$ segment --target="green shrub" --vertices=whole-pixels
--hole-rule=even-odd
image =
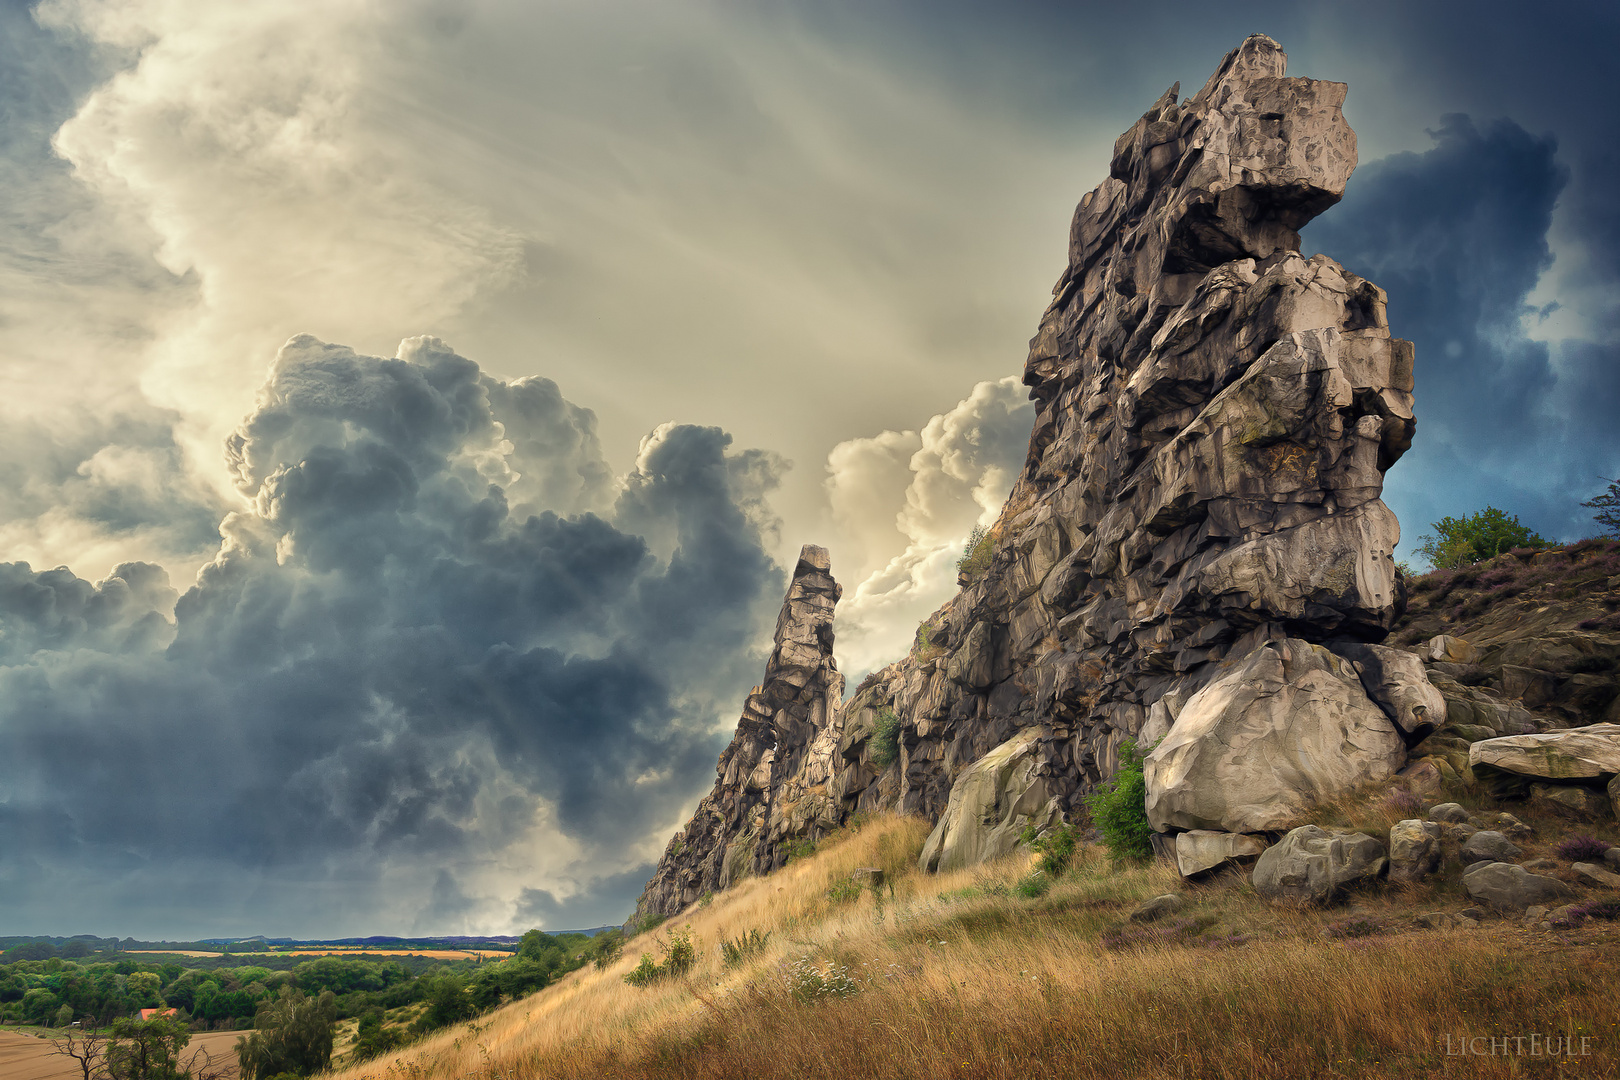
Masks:
[[[604,970],[615,962],[622,953],[626,936],[620,928],[614,928],[598,934],[592,941],[591,949],[594,953],[594,962],[597,970]]]
[[[633,986],[644,987],[663,979],[674,978],[685,974],[694,966],[696,959],[696,949],[689,926],[680,930],[671,932],[668,940],[658,942],[665,959],[656,962],[649,954],[643,953],[636,968],[624,976],[624,981]]]
[[[750,956],[763,950],[769,941],[770,934],[755,928],[732,940],[722,940],[721,947],[722,957],[726,967],[738,967]]]
[[[964,555],[958,560],[957,567],[959,576],[971,580],[986,570],[990,564],[994,548],[993,537],[981,526],[976,525],[971,531],[964,547]]]
[[[827,892],[828,899],[835,904],[849,903],[858,899],[863,889],[862,884],[852,876],[846,876],[841,878],[835,878],[830,882]]]
[[[869,740],[868,753],[871,761],[878,769],[885,769],[897,759],[899,752],[899,738],[901,722],[894,710],[886,705],[879,709],[873,733]]]
[[[1130,860],[1143,861],[1151,857],[1151,829],[1148,823],[1145,808],[1144,754],[1139,752],[1134,740],[1125,740],[1120,747],[1120,763],[1117,775],[1085,798],[1093,822],[1102,834],[1103,841],[1116,861]]]
[[[1017,896],[1027,899],[1037,899],[1045,895],[1050,889],[1052,885],[1052,877],[1040,870],[1036,870],[1017,881],[1012,890]]]
[[[787,844],[784,865],[791,863],[796,860],[808,858],[815,853],[817,846],[816,841],[809,837],[799,837],[794,839]]]
[[[1078,825],[1059,824],[1042,832],[1033,824],[1025,829],[1020,838],[1022,843],[1030,847],[1037,855],[1039,869],[1051,876],[1060,876],[1069,869],[1083,832]]]

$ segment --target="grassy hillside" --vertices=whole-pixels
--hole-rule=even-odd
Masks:
[[[1322,911],[1275,910],[1259,901],[1240,874],[1189,886],[1166,865],[1115,866],[1095,847],[1055,883],[1034,878],[1027,858],[934,878],[912,869],[927,828],[920,820],[883,817],[828,841],[814,854],[765,879],[750,879],[631,943],[607,971],[586,968],[539,993],[400,1052],[338,1074],[347,1078],[738,1078],[1220,1077],[1615,1076],[1620,1073],[1620,999],[1613,993],[1620,924],[1598,921],[1550,933],[1494,919],[1473,930],[1432,931],[1414,925],[1419,912],[1463,906],[1454,866],[1430,884],[1379,887],[1344,907]],[[639,989],[623,982],[642,954],[688,929],[697,949],[690,972]],[[1409,815],[1379,798],[1318,816],[1370,828]],[[1147,926],[1127,921],[1140,900],[1177,892],[1189,903],[1180,916]],[[1568,824],[1537,818],[1521,805],[1513,808],[1537,830],[1528,853],[1547,855]],[[1567,1035],[1588,1055],[1556,1061],[1530,1050]],[[721,946],[751,934],[766,944],[739,963],[728,965]],[[888,878],[880,890],[852,888],[852,871],[880,867]],[[1522,1037],[1523,1057],[1476,1041],[1470,1055],[1463,1039]],[[1592,830],[1615,843],[1613,822]]]

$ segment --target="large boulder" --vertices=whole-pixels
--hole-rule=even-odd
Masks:
[[[1280,842],[1266,850],[1255,865],[1252,881],[1257,892],[1267,900],[1305,905],[1322,905],[1332,902],[1346,889],[1360,883],[1376,879],[1387,863],[1383,847],[1373,836],[1341,830],[1325,830],[1312,824],[1291,830]]]
[[[1175,851],[1177,867],[1183,877],[1192,877],[1236,861],[1258,856],[1266,850],[1267,842],[1262,837],[1205,830],[1193,830],[1177,834],[1175,838]]]
[[[1509,781],[1525,778],[1601,786],[1620,773],[1620,724],[1600,723],[1584,727],[1532,734],[1513,735],[1476,742],[1469,747],[1469,766],[1478,772],[1483,771]]]
[[[1389,842],[1389,877],[1391,881],[1409,881],[1416,880],[1438,871],[1442,856],[1442,830],[1436,822],[1408,819],[1391,826]]]
[[[1356,672],[1346,660],[1323,647],[1294,638],[1265,643],[1227,666],[1223,674],[1186,701],[1170,732],[1145,760],[1146,810],[1153,829],[1206,829],[1236,833],[1278,831],[1301,818],[1312,805],[1333,799],[1365,783],[1388,780],[1405,762],[1405,745],[1389,717],[1369,698]]]
[[[1364,643],[1337,643],[1332,646],[1333,651],[1351,661],[1367,693],[1409,738],[1415,741],[1444,725],[1447,717],[1446,698],[1428,679],[1422,660],[1412,652]]]
[[[918,865],[927,872],[947,871],[974,866],[1010,853],[1027,827],[1043,828],[1059,820],[1059,810],[1040,775],[1039,728],[1028,729],[987,753],[959,776],[950,791],[947,806],[924,846]]]
[[[1573,892],[1569,886],[1555,878],[1533,874],[1519,866],[1501,862],[1486,862],[1477,864],[1465,871],[1463,879],[1465,889],[1470,897],[1503,913],[1518,915],[1534,904],[1549,905],[1572,898]]]

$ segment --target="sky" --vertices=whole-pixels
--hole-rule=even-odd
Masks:
[[[1062,267],[1074,203],[1105,177],[1113,141],[1174,81],[1191,90],[1251,31],[1282,42],[1293,74],[1344,81],[1362,161],[1341,203],[1303,231],[1303,242],[1386,288],[1393,332],[1417,342],[1417,439],[1386,480],[1409,554],[1432,520],[1497,505],[1554,540],[1595,531],[1582,502],[1620,473],[1620,125],[1607,93],[1620,19],[1612,4],[1266,3],[1137,5],[936,0],[332,0],[221,4],[198,0],[0,0],[0,700],[0,933],[161,937],[494,933],[600,925],[627,917],[665,842],[708,788],[746,691],[759,677],[791,563],[802,543],[826,544],[845,592],[837,624],[839,664],[854,679],[905,651],[918,621],[949,597],[964,536],[994,518],[1024,456],[1032,415],[1019,379],[1029,340]]]

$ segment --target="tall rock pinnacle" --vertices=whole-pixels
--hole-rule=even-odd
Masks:
[[[833,658],[833,619],[842,590],[831,575],[827,549],[805,544],[795,567],[778,621],[763,683],[749,693],[733,740],[719,758],[715,787],[700,803],[690,822],[670,843],[639,904],[638,911],[669,914],[747,874],[769,872],[785,862],[782,838],[803,833],[809,822],[797,812],[807,792],[827,785],[839,736],[844,682]],[[836,827],[835,820],[815,822],[825,828]]]
[[[1156,828],[1255,831],[1358,783],[1387,777],[1434,718],[1391,703],[1438,700],[1418,670],[1379,645],[1397,614],[1396,519],[1379,499],[1384,471],[1411,445],[1413,347],[1390,336],[1383,291],[1324,256],[1302,257],[1297,230],[1339,200],[1356,161],[1355,138],[1341,114],[1345,84],[1288,77],[1279,44],[1256,34],[1226,56],[1203,88],[1184,104],[1173,86],[1116,142],[1109,177],[1079,202],[1070,231],[1069,258],[1031,345],[1023,376],[1038,410],[1024,467],[994,527],[990,563],[928,620],[911,655],[866,679],[839,716],[783,740],[772,769],[795,809],[770,812],[750,835],[756,868],[779,861],[766,847],[792,835],[814,835],[858,810],[893,807],[939,822],[923,861],[932,867],[994,856],[1017,838],[1018,824],[1072,813],[1078,796],[1115,771],[1123,739],[1159,746],[1148,760],[1149,816]],[[884,709],[901,721],[897,761],[869,746]],[[836,729],[836,767],[827,783],[805,765]],[[722,783],[698,811],[713,816],[728,765],[722,758]],[[957,779],[976,768],[973,782],[952,796]]]

